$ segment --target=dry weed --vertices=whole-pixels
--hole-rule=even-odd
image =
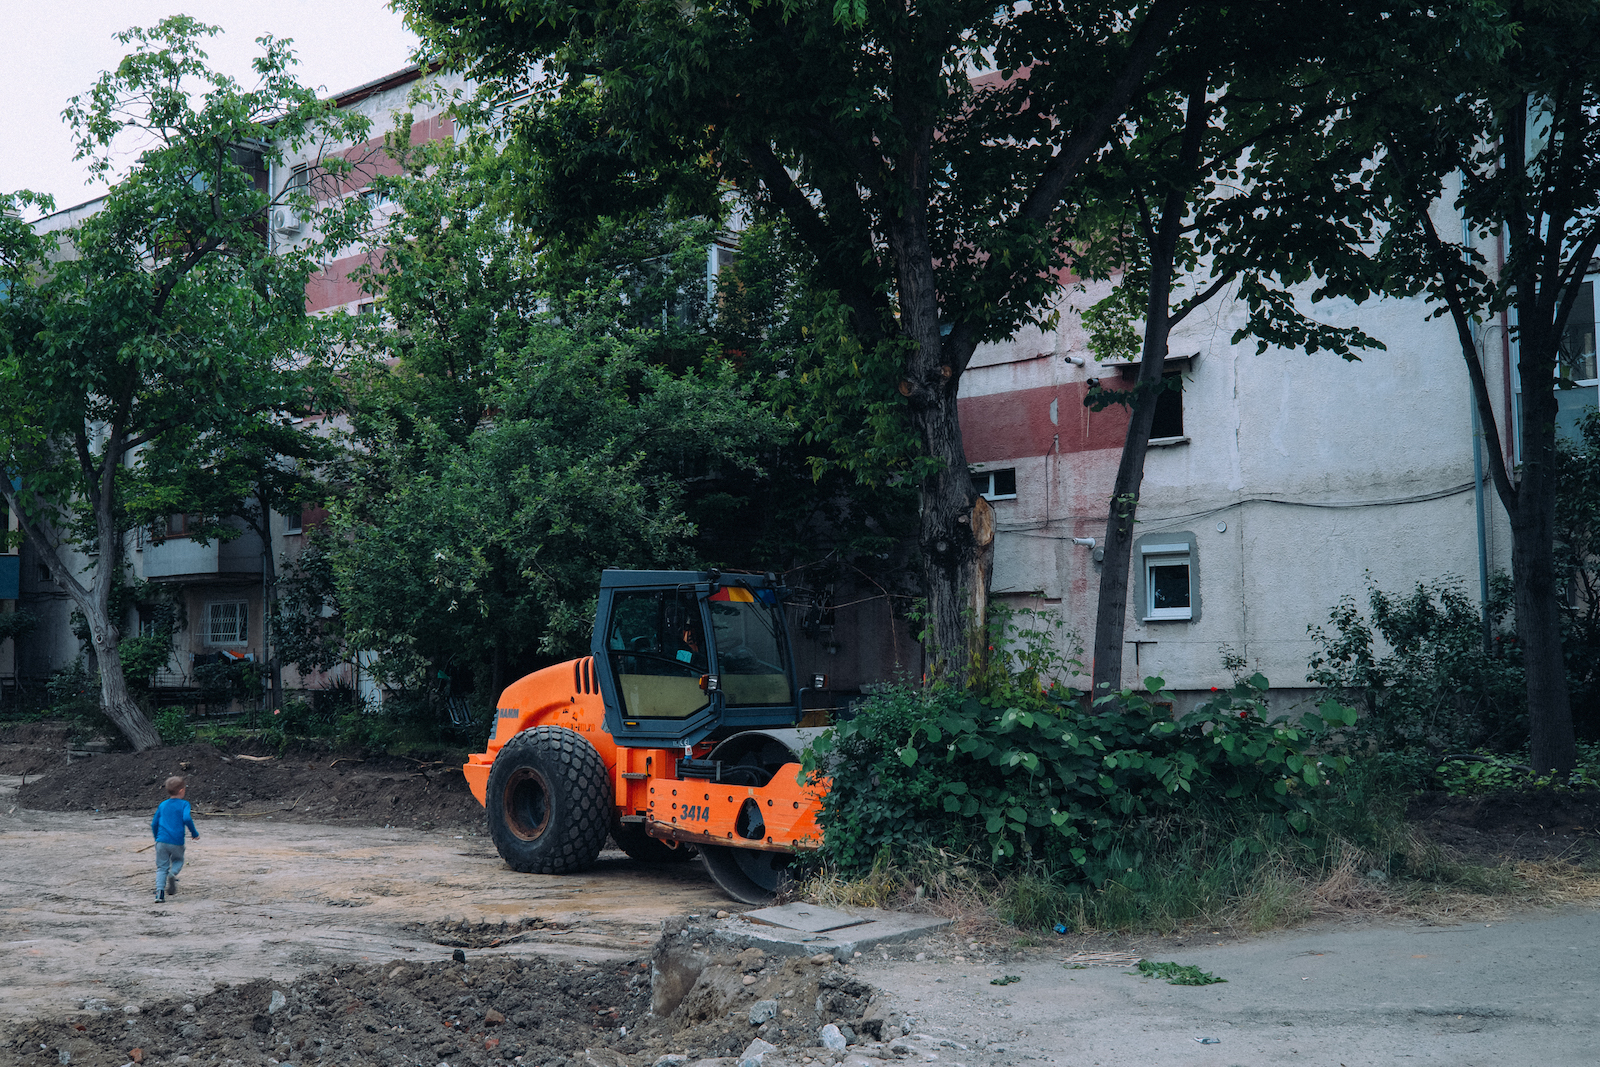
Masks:
[[[1032,912],[1058,911],[1076,935],[1172,931],[1181,926],[1203,926],[1254,933],[1297,926],[1311,919],[1393,918],[1439,925],[1467,922],[1495,922],[1530,909],[1565,906],[1600,907],[1600,864],[1577,864],[1561,860],[1487,864],[1465,860],[1456,852],[1412,831],[1398,843],[1400,864],[1413,876],[1389,879],[1372,870],[1380,861],[1347,841],[1336,845],[1332,864],[1312,873],[1285,860],[1265,863],[1243,884],[1221,894],[1191,898],[1189,914],[1150,915],[1128,927],[1119,922],[1103,927],[1096,923],[1092,895],[1065,898],[1065,888],[1025,875],[997,876],[950,854],[929,855],[905,866],[884,861],[859,878],[848,879],[828,870],[814,875],[801,887],[804,898],[822,906],[894,908],[935,914],[953,920],[958,939],[1033,940],[1026,931],[1037,926],[1017,917],[1019,901],[1062,894],[1063,900],[1038,899]]]
[[[1600,905],[1600,872],[1557,860],[1540,862],[1522,861],[1515,864],[1516,877],[1526,885],[1530,894],[1546,904],[1588,906]]]

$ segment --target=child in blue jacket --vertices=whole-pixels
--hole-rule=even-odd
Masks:
[[[184,828],[197,840],[199,836],[192,819],[191,806],[184,798],[186,793],[186,780],[180,776],[172,776],[164,784],[169,797],[158,806],[152,818],[151,827],[155,842],[156,870],[155,903],[164,903],[167,894],[177,894],[177,878],[184,864]]]

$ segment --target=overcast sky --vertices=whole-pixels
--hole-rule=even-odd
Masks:
[[[73,161],[74,145],[60,114],[71,96],[87,91],[100,72],[115,66],[125,50],[111,35],[132,26],[149,26],[172,14],[182,13],[225,30],[204,46],[213,65],[252,87],[256,79],[248,64],[260,51],[254,39],[265,34],[293,39],[301,82],[335,94],[406,66],[417,40],[382,0],[7,0],[0,0],[0,78],[7,100],[6,136],[0,147],[0,192],[25,188],[54,195],[58,209],[101,196],[104,187],[87,185],[83,164]]]

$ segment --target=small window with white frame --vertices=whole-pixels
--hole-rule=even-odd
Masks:
[[[248,637],[248,603],[244,601],[207,602],[205,610],[204,643],[209,646],[236,646],[246,644]]]
[[[1137,563],[1137,598],[1141,620],[1147,622],[1174,621],[1193,621],[1199,617],[1199,605],[1195,541],[1192,534],[1153,534],[1140,538],[1136,545]]]
[[[1008,468],[989,471],[975,471],[971,473],[972,484],[975,491],[989,501],[1017,499],[1017,482],[1015,469]]]

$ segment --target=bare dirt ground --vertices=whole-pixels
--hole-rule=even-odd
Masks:
[[[0,949],[8,959],[0,974],[0,1021],[33,1018],[100,996],[133,1000],[194,995],[223,982],[282,977],[329,963],[448,960],[453,948],[502,941],[510,954],[555,953],[592,961],[646,956],[664,917],[728,906],[696,863],[644,868],[618,852],[605,854],[591,873],[565,877],[522,875],[507,869],[486,837],[406,830],[196,817],[201,839],[188,844],[179,893],[163,906],[153,906],[154,864],[147,819],[141,816],[45,813],[21,809],[0,815]]]
[[[722,959],[671,1017],[648,1016],[650,955],[666,918],[731,910],[696,862],[648,868],[610,850],[588,874],[556,878],[509,872],[482,831],[482,812],[449,765],[313,753],[221,752],[206,745],[72,759],[58,728],[33,726],[0,735],[0,1065],[275,1064],[481,1065],[505,1060],[545,1067],[655,1067],[665,1054],[684,1057],[681,1067],[740,1067],[739,1055],[756,1037],[775,1044],[763,1067],[876,1067],[899,1060],[952,1067],[1015,1067],[1028,1061],[1086,1064],[1396,1063],[1587,1063],[1599,1017],[1592,1009],[1597,913],[1591,909],[1503,926],[1498,915],[1456,925],[1329,923],[1272,937],[1064,938],[1023,951],[985,924],[857,960],[854,969],[775,959]],[[1600,812],[1581,805],[1553,810],[1424,797],[1412,810],[1413,826],[1479,858],[1580,860],[1593,848]],[[168,773],[186,773],[202,839],[190,845],[178,895],[155,907],[149,818]],[[1062,958],[1081,948],[1197,963],[1228,978],[1230,984],[1192,989],[1143,982],[1119,967],[1063,972]],[[829,1020],[861,1029],[847,1053],[820,1049],[818,1027]],[[767,1002],[777,1013],[753,1023],[748,1011]]]

